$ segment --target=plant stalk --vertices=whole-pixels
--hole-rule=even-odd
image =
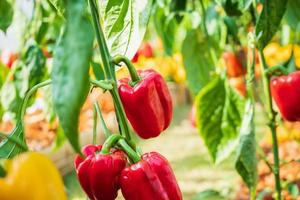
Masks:
[[[278,148],[278,143],[276,129],[276,113],[273,109],[273,105],[270,88],[270,78],[267,73],[264,72],[268,69],[268,67],[262,50],[259,50],[259,54],[261,62],[261,66],[263,73],[262,77],[263,81],[264,92],[266,97],[266,101],[268,114],[268,121],[269,119],[268,125],[271,131],[272,135],[273,151],[274,161],[273,172],[275,180],[276,194],[276,200],[281,200],[281,190],[280,169],[280,164]]]

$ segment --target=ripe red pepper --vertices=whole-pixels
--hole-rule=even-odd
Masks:
[[[146,42],[144,43],[143,43],[135,55],[132,59],[131,61],[134,63],[139,61],[138,60],[140,56],[144,56],[146,58],[150,58],[154,56],[153,49],[150,43]]]
[[[158,136],[159,134],[169,126],[172,118],[173,110],[172,102],[170,93],[166,84],[164,80],[160,74],[155,71],[150,69],[151,70],[138,71],[138,74],[141,80],[133,86],[131,86],[131,80],[128,78],[124,78],[119,81],[119,94],[127,116],[133,128],[137,133],[140,137],[146,139]]]
[[[292,122],[296,121],[300,121],[300,71],[299,71],[291,73],[287,76],[283,76],[277,77],[272,79],[270,84],[272,96],[276,103],[278,107],[283,118],[287,120]]]
[[[141,161],[124,169],[121,174],[120,180],[122,193],[126,200],[182,200],[182,195],[174,174],[167,160],[161,155],[155,152],[143,154]]]
[[[246,70],[243,66],[243,59],[246,59],[245,55],[241,53],[239,53],[239,55],[234,54],[236,53],[230,52],[224,52],[222,56],[224,60],[226,67],[227,71],[227,75],[230,77],[238,77],[246,74]]]
[[[81,185],[84,190],[88,196],[90,200],[114,200],[117,196],[118,190],[120,189],[119,178],[121,171],[125,168],[127,160],[125,154],[119,150],[111,149],[110,154],[96,153],[101,150],[102,146],[98,145],[88,145],[83,148],[83,153],[87,158],[83,158],[77,155],[75,159],[75,166],[78,178]]]

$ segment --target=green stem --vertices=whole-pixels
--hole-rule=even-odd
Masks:
[[[93,106],[93,137],[92,139],[94,146],[97,142],[97,110],[95,104]]]
[[[5,177],[7,173],[6,172],[2,165],[0,165],[0,178],[1,178]]]
[[[132,149],[130,145],[128,145],[126,141],[124,139],[120,139],[118,143],[126,153],[128,156],[133,162],[134,163],[138,163],[141,159],[139,155]]]
[[[113,60],[114,64],[118,64],[122,62],[125,63],[129,71],[131,78],[132,81],[136,83],[136,82],[140,81],[140,77],[139,77],[137,72],[135,68],[131,62],[127,57],[120,55],[118,55],[113,58]]]
[[[107,139],[104,143],[102,147],[101,154],[108,154],[110,153],[110,149],[116,145],[118,141],[122,138],[122,136],[118,134],[114,134],[112,135],[108,138]]]
[[[113,89],[111,90],[110,91],[113,97],[116,113],[118,121],[120,123],[121,131],[120,129],[121,134],[124,132],[127,141],[131,143],[130,129],[128,123],[119,95],[117,86],[116,82],[116,78],[114,66],[108,49],[103,31],[101,27],[100,20],[100,14],[99,14],[97,2],[94,0],[88,0],[89,2],[90,7],[97,39],[100,50],[102,60],[104,67],[105,74],[107,79],[112,80],[113,80],[112,85],[113,83]]]
[[[121,101],[120,97],[118,93],[117,87],[118,86],[114,85],[114,89],[112,91],[111,89],[111,94],[115,100],[115,106],[117,114],[117,116],[119,120],[119,122],[122,132],[124,132],[125,136],[125,138],[129,141],[131,141],[130,129],[129,126],[125,113],[124,109],[121,103],[116,103]]]
[[[272,134],[273,152],[274,160],[273,173],[275,178],[276,192],[276,198],[277,200],[281,200],[281,186],[280,175],[279,158],[278,145],[276,129],[276,113],[273,109],[273,104],[269,84],[270,86],[270,78],[267,73],[263,73],[263,77],[262,75],[263,80],[264,92],[266,97],[267,103],[266,101],[268,113],[268,121],[269,119],[268,125],[270,129]],[[263,72],[264,72],[268,69],[263,52],[262,50],[259,50],[259,52],[261,63],[261,67]]]
[[[113,88],[112,84],[108,83],[107,81],[99,80],[94,80],[90,79],[90,83],[98,87],[99,87],[104,90],[112,90]]]
[[[247,80],[246,84],[247,90],[247,98],[250,99],[252,104],[254,104],[255,101],[254,96],[254,88],[255,70],[255,63],[256,65],[255,56],[255,48],[256,47],[252,46],[252,41],[249,37],[248,47],[247,64],[247,75],[246,80]],[[256,183],[255,183],[249,188],[250,192],[250,198],[251,200],[255,200],[256,198]],[[253,112],[255,116],[255,106],[253,106]],[[252,60],[250,60],[251,56],[250,56],[252,53]],[[253,124],[255,130],[255,126],[253,122]],[[256,132],[254,131],[253,131],[254,133]],[[254,115],[253,117],[255,117]]]
[[[285,67],[278,65],[276,66],[274,66],[265,70],[265,72],[267,75],[267,76],[271,77],[275,75],[275,76],[277,75],[279,76],[284,75],[288,75],[288,71]]]
[[[111,133],[107,127],[103,116],[99,105],[98,102],[94,102],[94,110],[95,108],[98,115],[99,119],[100,118],[102,126],[104,132],[105,138],[109,138],[112,134]]]
[[[47,80],[45,81],[40,83],[34,86],[27,92],[25,97],[22,103],[21,108],[21,109],[18,116],[18,120],[21,120],[23,123],[23,118],[25,114],[27,106],[28,101],[31,96],[40,88],[51,84],[51,80]]]
[[[21,149],[25,151],[29,150],[27,149],[29,148],[18,140],[13,137],[10,137],[10,136],[0,132],[0,138],[6,139],[8,141],[16,145]]]
[[[104,67],[105,74],[107,79],[111,79],[116,80],[115,75],[116,74],[111,71],[114,71],[114,67],[111,62],[111,58],[106,42],[105,38],[100,22],[100,16],[98,8],[97,1],[93,0],[88,0],[89,2],[90,7],[94,25],[97,41],[100,49],[100,53],[102,58],[102,60]]]

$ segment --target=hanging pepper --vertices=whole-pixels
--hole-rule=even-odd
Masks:
[[[300,71],[297,71],[292,73],[287,76],[282,76],[273,78],[270,83],[271,91],[272,96],[276,103],[278,107],[283,118],[287,120],[292,122],[296,121],[300,121]]]
[[[174,174],[167,160],[160,154],[155,152],[151,152],[143,155],[140,161],[124,169],[121,174],[120,181],[122,193],[126,200],[182,200],[182,195]]]
[[[0,199],[3,200],[66,200],[67,198],[65,193],[64,188],[63,182],[58,171],[50,160],[43,155],[38,153],[28,152],[19,155],[12,160],[6,160],[4,163],[4,169],[6,172],[4,177],[0,178]]]
[[[119,182],[119,177],[123,168],[125,168],[127,160],[125,155],[121,150],[111,149],[106,155],[101,152],[102,146],[100,145],[88,145],[83,148],[83,153],[87,158],[83,158],[78,155],[75,159],[75,166],[78,178],[81,185],[84,190],[88,196],[90,200],[114,200],[117,196],[118,191],[120,187]]]
[[[119,94],[127,116],[133,128],[137,133],[140,137],[146,139],[158,136],[159,134],[169,126],[172,118],[173,110],[171,96],[167,86],[164,80],[160,74],[153,70],[149,69],[150,70],[138,71],[139,80],[132,80],[128,78],[124,78],[119,81]]]
[[[242,76],[246,74],[246,68],[244,68],[243,63],[242,61],[247,59],[242,51],[238,54],[240,55],[236,55],[235,53],[231,52],[224,52],[222,56],[223,59],[225,63],[228,77],[237,77]]]
[[[0,58],[0,62],[2,62],[7,68],[11,68],[13,64],[16,59],[16,55],[14,54],[13,53],[13,52],[6,50],[4,50],[1,55]]]

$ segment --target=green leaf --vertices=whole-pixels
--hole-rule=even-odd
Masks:
[[[256,143],[255,138],[254,111],[254,107],[253,103],[249,100],[248,100],[245,106],[245,114],[244,114],[241,128],[240,133],[239,146],[237,152],[237,158],[235,164],[236,169],[239,174],[250,189],[254,189],[256,188],[257,178],[257,172]]]
[[[100,5],[100,14],[102,18],[104,27],[103,29],[105,33],[107,40],[108,47],[112,56],[119,55],[124,55],[130,59],[134,56],[140,45],[143,39],[150,16],[153,0],[125,0],[121,1],[115,0],[108,0],[104,1],[99,1]]]
[[[188,86],[193,95],[196,95],[211,79],[210,75],[214,68],[214,64],[210,56],[209,48],[211,48],[210,43],[199,28],[194,30],[191,30],[189,34],[188,34],[183,42],[182,48],[182,52],[185,69],[187,76],[187,80]]]
[[[21,148],[16,144],[12,142],[7,139],[4,139],[0,144],[0,159],[5,159],[12,158],[17,155],[25,151]],[[10,137],[21,142],[22,143],[26,146],[26,145],[23,126],[22,122],[19,121],[16,125],[16,126],[12,132],[9,136]]]
[[[49,4],[53,7],[58,14],[59,16],[64,17],[64,14],[65,12],[63,0],[47,0]]]
[[[288,190],[292,197],[296,198],[295,199],[300,196],[300,191],[297,184],[291,183],[289,184],[288,185]]]
[[[191,199],[194,200],[225,200],[225,199],[219,192],[214,190],[209,189],[204,191],[203,191],[198,194],[193,198]]]
[[[258,37],[258,47],[259,49],[263,49],[269,42],[277,31],[280,25],[281,20],[285,12],[288,0],[265,0],[263,4],[263,9],[258,19],[255,32],[257,37]]]
[[[175,15],[168,15],[168,13],[165,7],[161,7],[158,5],[156,5],[154,15],[154,23],[156,31],[159,36],[162,40],[165,52],[168,56],[173,54],[175,38],[177,31],[178,26]]]
[[[103,69],[101,65],[100,64],[93,61],[91,62],[92,66],[93,72],[97,80],[104,80],[105,78],[105,74]]]
[[[13,113],[17,113],[22,98],[24,98],[27,91],[32,87],[37,84],[41,82],[45,76],[47,70],[45,65],[46,61],[45,57],[40,47],[35,44],[29,45],[25,52],[20,61],[17,62],[15,66],[11,72],[8,76],[1,90],[1,103],[5,111],[8,111]],[[32,103],[34,98],[32,98],[30,103]]]
[[[89,65],[92,54],[93,38],[94,40],[93,28],[89,20],[85,15],[87,5],[86,4],[85,0],[69,0],[67,3],[66,12],[67,22],[65,31],[54,52],[54,59],[52,75],[53,85],[52,90],[55,110],[59,118],[60,125],[63,129],[66,136],[76,152],[80,152],[78,133],[79,114],[82,106],[86,99],[89,89]]]
[[[199,93],[196,98],[196,104],[197,112],[196,117],[199,131],[212,158],[215,163],[219,163],[228,157],[234,150],[237,145],[239,136],[239,130],[241,123],[241,117],[243,110],[243,101],[240,96],[235,93],[224,81],[221,77],[217,76],[209,82]]]
[[[287,22],[289,25],[291,27],[296,31],[299,26],[300,18],[300,11],[299,13],[300,7],[300,1],[298,0],[289,0],[287,5],[287,9],[284,18]]]
[[[0,3],[0,29],[6,32],[6,31],[11,24],[13,19],[13,8],[11,4],[6,0],[1,0]]]

